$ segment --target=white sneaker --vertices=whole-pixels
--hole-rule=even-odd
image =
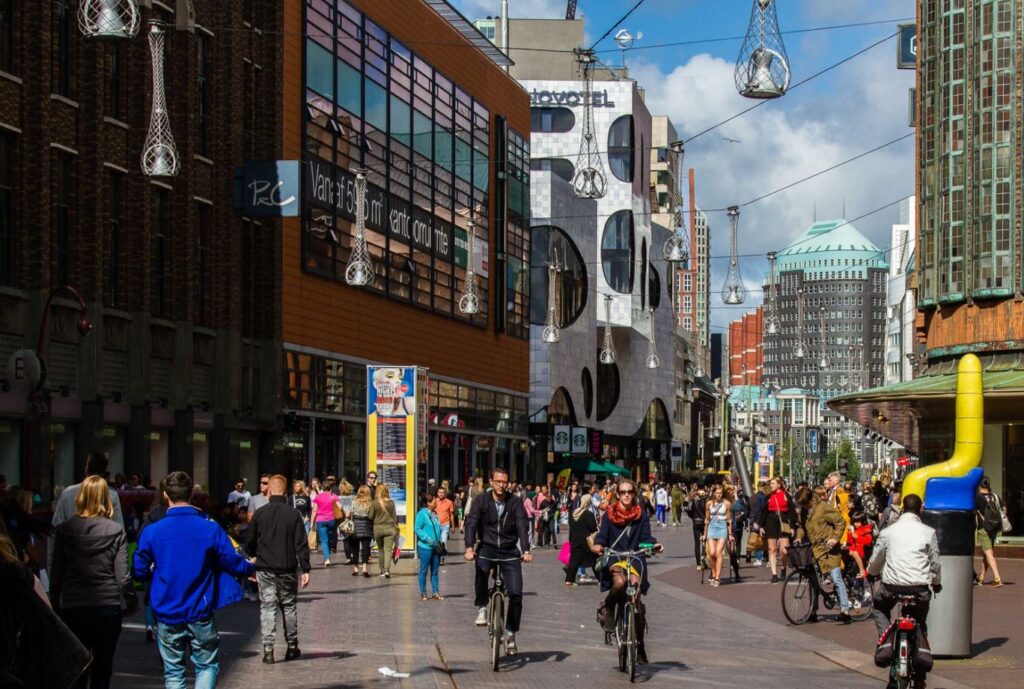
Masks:
[[[475,626],[487,626],[488,621],[487,618],[487,607],[480,607],[475,622]]]
[[[515,633],[508,632],[505,643],[506,655],[513,656],[517,654],[517,648],[516,637]]]

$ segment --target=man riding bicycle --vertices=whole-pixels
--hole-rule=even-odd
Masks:
[[[491,566],[501,567],[501,573],[509,598],[506,627],[509,632],[504,645],[509,656],[517,653],[516,638],[522,614],[523,583],[521,562],[529,562],[533,559],[530,550],[530,522],[521,499],[508,492],[509,478],[507,470],[497,467],[491,470],[489,490],[473,500],[464,525],[466,547],[465,560],[478,560],[475,575],[475,605],[479,608],[475,624],[479,626],[487,626],[488,586]],[[500,560],[493,564],[487,560]]]
[[[617,500],[609,505],[595,541],[595,549],[600,555],[606,549],[614,553],[634,552],[640,549],[641,544],[654,544],[655,552],[661,552],[663,548],[652,535],[648,512],[640,507],[636,485],[631,479],[620,479],[617,486]],[[606,592],[604,630],[613,633],[616,628],[616,614],[626,595],[627,577],[634,586],[639,585],[641,594],[647,595],[649,584],[645,563],[642,558],[630,561],[639,566],[639,573],[627,562],[617,562],[613,555],[608,566],[600,571],[601,590]],[[644,642],[646,624],[643,605],[638,607],[637,633],[637,663],[644,664],[648,663]]]
[[[910,612],[923,632],[927,631],[925,625],[930,603],[929,590],[941,591],[941,571],[937,536],[935,530],[921,522],[922,499],[914,493],[903,497],[903,513],[897,521],[880,532],[868,565],[868,572],[873,575],[881,574],[881,584],[874,597],[874,608],[872,613],[880,639],[890,622],[890,613],[901,595],[916,595],[917,601]],[[920,684],[925,679],[922,672],[916,679]]]

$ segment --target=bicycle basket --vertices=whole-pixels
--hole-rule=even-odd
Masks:
[[[794,569],[801,570],[808,570],[812,568],[815,561],[811,545],[807,544],[792,544],[788,550],[788,562]]]

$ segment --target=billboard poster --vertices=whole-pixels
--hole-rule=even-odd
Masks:
[[[403,550],[414,548],[412,516],[415,512],[416,471],[417,467],[417,367],[371,366],[367,368],[367,435],[368,469],[377,473],[379,483],[386,485],[395,504]]]
[[[567,425],[555,425],[553,437],[553,452],[558,453],[566,453],[570,452],[571,446],[571,427]]]
[[[774,457],[774,444],[764,443],[758,443],[756,447],[757,469],[757,481],[767,480],[771,477]]]
[[[571,450],[572,454],[586,454],[588,449],[588,438],[587,429],[583,427],[573,427],[571,439]]]

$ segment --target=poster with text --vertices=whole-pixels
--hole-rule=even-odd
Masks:
[[[367,436],[368,470],[377,472],[379,484],[386,485],[395,505],[404,549],[413,549],[413,517],[416,508],[415,481],[417,442],[417,399],[416,395],[417,367],[375,366],[367,366]]]
[[[774,455],[774,444],[766,443],[758,443],[756,447],[757,459],[757,481],[768,480],[772,475]]]

